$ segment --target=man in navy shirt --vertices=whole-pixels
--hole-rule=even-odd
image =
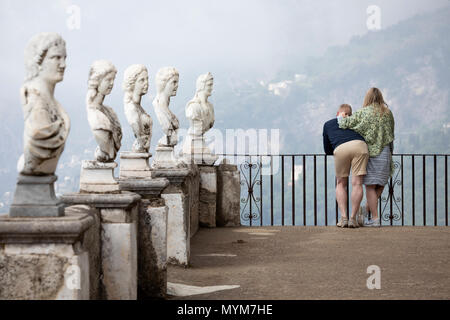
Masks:
[[[366,168],[369,157],[367,145],[363,137],[355,131],[348,129],[340,129],[337,118],[333,118],[325,123],[323,129],[323,142],[324,150],[327,155],[334,154],[335,166],[335,170],[337,182],[336,189],[336,199],[342,216],[337,224],[340,227],[346,227],[357,228],[359,226],[356,220],[356,215],[359,210],[361,201],[363,197],[363,190],[362,186],[363,178],[366,173]],[[347,215],[347,178],[350,173],[350,167],[352,172],[352,192],[351,196],[352,206],[352,213],[349,221]],[[337,112],[336,116],[344,114],[348,116],[352,115],[352,109],[350,105],[346,104],[342,104]]]

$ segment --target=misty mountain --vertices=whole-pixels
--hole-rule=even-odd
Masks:
[[[332,47],[323,56],[311,58],[303,65],[292,64],[282,71],[277,78],[269,80],[256,80],[245,84],[233,94],[223,94],[217,104],[228,108],[222,115],[222,109],[216,110],[219,116],[227,119],[226,123],[235,127],[280,128],[282,139],[282,152],[322,152],[321,132],[323,123],[334,116],[339,105],[343,103],[350,103],[355,110],[361,107],[365,93],[370,87],[375,86],[381,89],[388,104],[393,112],[396,123],[396,152],[417,153],[425,152],[436,153],[450,153],[450,112],[449,99],[450,77],[450,41],[449,8],[432,13],[417,16],[381,31],[372,31],[363,36],[355,37],[345,46]]]

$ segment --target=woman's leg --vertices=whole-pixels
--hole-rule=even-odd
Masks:
[[[378,185],[376,185],[376,188],[377,198],[380,198],[383,192],[384,188],[384,186]]]
[[[373,219],[377,219],[378,217],[378,197],[379,199],[377,192],[377,185],[366,185],[366,194],[367,204],[371,213],[371,218]]]

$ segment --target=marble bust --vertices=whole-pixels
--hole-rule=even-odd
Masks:
[[[89,74],[88,86],[88,90],[86,98],[87,115],[89,124],[98,145],[95,152],[95,157],[98,162],[112,162],[115,160],[117,153],[121,146],[122,132],[120,123],[116,114],[113,109],[103,104],[106,95],[110,94],[112,90],[117,70],[111,62],[104,60],[96,60],[91,66]]]
[[[171,97],[176,95],[178,87],[179,75],[178,71],[173,67],[165,67],[158,70],[155,78],[157,91],[156,97],[153,101],[153,106],[158,120],[164,133],[163,137],[158,142],[158,146],[168,146],[172,147],[176,145],[178,141],[178,136],[179,122],[176,116],[170,111],[169,106]]]
[[[18,164],[19,174],[14,195],[9,214],[12,217],[56,217],[64,215],[64,205],[61,200],[56,197],[54,189],[54,183],[57,179],[55,173],[59,159],[64,148],[70,129],[70,120],[66,112],[54,97],[55,85],[63,80],[66,64],[66,49],[65,42],[58,33],[39,33],[31,38],[25,50],[25,63],[26,77],[20,93],[24,116],[24,150]]]
[[[190,122],[190,127],[188,133],[191,133],[195,135],[203,135],[210,129],[213,127],[215,119],[213,105],[208,100],[212,93],[213,85],[213,76],[209,72],[199,76],[196,83],[196,93],[192,100],[190,100],[186,106],[186,116]]]
[[[135,64],[130,66],[125,70],[124,75],[123,89],[124,91],[124,109],[127,120],[131,127],[136,138],[133,144],[132,149],[133,152],[142,153],[148,153],[151,139],[153,122],[151,117],[147,114],[141,105],[142,96],[148,92],[148,72],[146,67],[141,64]]]
[[[213,164],[217,159],[216,155],[212,155],[210,150],[205,142],[204,134],[213,127],[215,119],[213,105],[208,100],[212,93],[213,85],[213,78],[212,74],[208,72],[199,76],[196,82],[196,92],[193,98],[187,103],[185,111],[186,117],[189,119],[190,125],[187,136],[183,145],[183,158],[194,158],[194,163],[200,163]]]
[[[65,42],[58,33],[39,33],[30,40],[25,51],[25,58],[26,78],[20,92],[24,116],[24,152],[19,163],[19,170],[21,174],[34,176],[45,175],[53,175],[57,167],[57,163],[64,148],[70,129],[70,120],[66,112],[54,97],[55,85],[63,80],[66,63],[66,49]]]

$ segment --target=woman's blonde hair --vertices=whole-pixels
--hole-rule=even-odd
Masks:
[[[372,87],[367,92],[364,99],[363,106],[363,107],[367,107],[368,106],[373,105],[375,109],[379,112],[381,116],[385,114],[389,110],[387,105],[384,100],[381,92],[378,88]]]

